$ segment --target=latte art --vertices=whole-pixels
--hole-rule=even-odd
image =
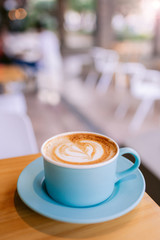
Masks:
[[[71,142],[67,142],[69,143],[59,145],[55,150],[55,155],[56,153],[57,157],[65,161],[67,161],[73,163],[80,162],[78,163],[89,162],[94,161],[99,159],[103,154],[104,152],[102,146],[98,143],[93,141],[85,140],[81,140],[75,145]]]
[[[82,165],[87,164],[93,164],[105,161],[111,159],[117,152],[117,148],[116,144],[109,139],[100,135],[88,133],[74,133],[66,135],[58,136],[48,141],[44,147],[44,153],[50,158],[55,161],[70,164],[78,164]]]

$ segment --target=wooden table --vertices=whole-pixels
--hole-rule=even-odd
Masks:
[[[129,213],[117,219],[102,223],[94,224],[72,224],[51,220],[42,216],[28,208],[20,199],[17,193],[16,188],[18,178],[22,170],[33,160],[40,156],[40,154],[25,156],[10,159],[0,160],[0,174],[1,178],[0,199],[0,239],[14,239],[18,240],[25,239],[33,240],[40,239],[87,239],[98,240],[102,239],[113,240],[144,240],[142,239],[148,240],[152,239],[156,240],[160,240],[160,209],[156,203],[145,193],[143,198],[136,208]]]

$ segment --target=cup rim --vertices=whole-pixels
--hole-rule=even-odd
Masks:
[[[42,144],[41,149],[41,153],[43,157],[43,159],[55,165],[66,168],[77,169],[90,169],[104,166],[112,162],[116,159],[119,154],[119,147],[117,143],[112,138],[107,136],[103,134],[95,133],[97,132],[81,131],[73,131],[69,132],[66,132],[58,134],[55,135],[48,139]],[[77,133],[84,133],[93,134],[97,135],[102,136],[109,139],[110,140],[115,144],[117,148],[117,152],[114,157],[113,157],[110,159],[109,160],[98,163],[82,165],[69,164],[60,162],[58,162],[52,159],[46,155],[43,151],[43,149],[46,143],[51,140],[57,137],[68,135],[75,134]]]

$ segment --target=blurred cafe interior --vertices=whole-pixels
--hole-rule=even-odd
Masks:
[[[146,180],[146,192],[160,205],[159,179],[160,175],[160,51],[160,0],[117,0],[113,1],[107,0],[7,0],[0,0],[0,146],[0,159],[26,155],[40,152],[41,145],[47,139],[59,133],[71,131],[86,131],[102,133],[116,140],[120,146],[127,146],[132,147],[140,154],[142,163],[140,168]]]

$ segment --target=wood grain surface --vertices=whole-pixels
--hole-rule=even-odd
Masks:
[[[42,216],[28,208],[20,199],[17,193],[16,187],[18,178],[21,172],[29,163],[41,155],[39,154],[9,159],[0,160],[0,174],[1,178],[0,197],[0,239],[32,240],[41,239],[45,240],[50,239],[89,239],[98,240],[103,239],[112,240],[137,240],[142,239],[149,240],[151,239],[156,240],[160,240],[160,208],[146,193],[137,207],[129,213],[117,219],[102,223],[94,224],[72,224],[51,220]]]

